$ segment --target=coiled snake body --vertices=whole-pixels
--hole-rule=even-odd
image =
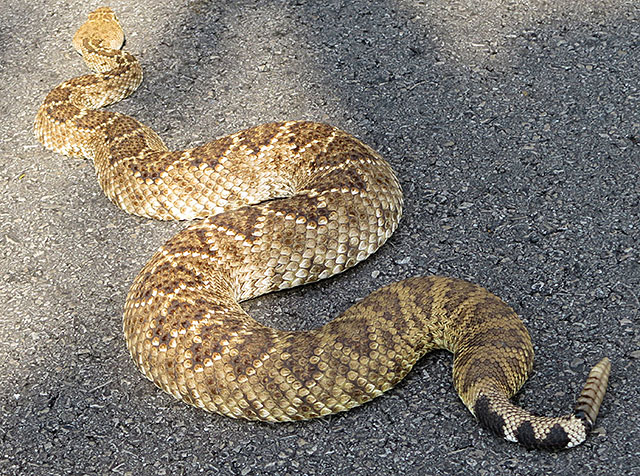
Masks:
[[[411,278],[380,289],[322,327],[311,331],[282,331],[263,326],[245,313],[238,302],[275,290],[292,287],[334,275],[371,255],[394,232],[402,212],[402,193],[391,168],[376,152],[349,134],[328,125],[308,122],[267,123],[185,151],[170,152],[156,133],[129,116],[97,109],[131,95],[142,79],[141,66],[131,54],[121,49],[125,36],[110,8],[95,10],[74,36],[74,45],[95,73],[65,81],[50,92],[38,112],[35,127],[37,137],[48,149],[93,160],[101,186],[112,201],[129,213],[161,219],[202,219],[168,241],[138,274],[128,295],[124,315],[124,330],[129,351],[140,370],[160,388],[192,405],[230,416],[255,420],[284,421],[318,417],[358,406],[393,387],[428,350],[444,348],[454,353],[453,382],[463,402],[482,424],[506,439],[534,447],[561,448],[581,444],[594,422],[607,386],[610,364],[606,358],[593,368],[572,415],[559,418],[536,417],[508,401],[525,381],[533,363],[533,350],[527,330],[511,308],[483,288],[464,281],[442,277]]]

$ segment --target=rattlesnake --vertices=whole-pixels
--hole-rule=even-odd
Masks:
[[[395,230],[402,212],[402,191],[390,166],[375,151],[352,136],[327,124],[295,121],[260,125],[188,150],[170,152],[156,133],[129,116],[96,109],[129,96],[143,80],[139,62],[123,48],[124,33],[110,8],[98,8],[76,33],[72,43],[95,73],[65,81],[50,92],[37,113],[35,128],[38,139],[48,148],[67,155],[92,159],[105,194],[128,213],[160,219],[201,219],[163,245],[135,279],[125,303],[124,330],[129,351],[140,370],[160,388],[192,405],[233,417],[271,421],[309,419],[353,408],[392,388],[428,350],[443,348],[454,352],[453,383],[463,402],[482,424],[504,438],[533,447],[560,448],[581,444],[594,422],[606,389],[611,363],[605,358],[592,369],[573,414],[560,418],[535,417],[508,401],[525,381],[532,366],[533,350],[528,332],[513,310],[497,297],[477,285],[443,276],[412,278],[383,287],[319,329],[308,331],[281,331],[261,325],[245,313],[238,302],[266,293],[307,283],[339,273],[373,254]]]

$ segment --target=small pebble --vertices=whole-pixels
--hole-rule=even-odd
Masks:
[[[584,364],[584,359],[580,358],[576,358],[572,360],[570,364],[570,367],[575,368],[579,366]]]

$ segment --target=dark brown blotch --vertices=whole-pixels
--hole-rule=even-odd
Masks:
[[[332,126],[322,123],[317,123],[306,121],[300,121],[288,126],[289,137],[288,142],[294,144],[299,147],[303,147],[314,141],[326,138],[332,134],[336,129]]]
[[[253,154],[257,154],[261,149],[261,148],[270,144],[274,136],[281,130],[283,123],[268,123],[239,132],[237,146],[243,146],[250,150]]]
[[[519,425],[515,432],[516,439],[524,446],[528,448],[534,448],[539,447],[541,442],[536,438],[532,423],[527,420]]]
[[[370,321],[364,319],[362,315],[356,314],[344,315],[326,324],[324,328],[325,333],[331,335],[335,341],[343,344],[344,348],[350,349],[351,353],[355,353],[358,356],[368,355],[370,351],[370,344],[371,342],[367,328],[370,324]]]
[[[469,328],[469,336],[463,339],[461,345],[465,351],[480,347],[493,347],[497,353],[506,354],[511,350],[520,354],[527,354],[528,344],[529,340],[527,335],[521,328],[513,327],[508,327],[504,322],[496,321],[494,326]]]
[[[553,449],[559,449],[564,448],[571,442],[566,432],[563,427],[559,424],[555,424],[550,430],[545,439],[541,442],[540,446],[544,448]]]
[[[486,395],[481,395],[476,401],[474,408],[474,413],[480,424],[502,438],[506,437],[504,431],[505,422],[503,417],[497,413],[491,410],[490,404],[490,400]]]
[[[307,187],[313,187],[321,191],[335,188],[340,189],[344,189],[355,190],[359,192],[363,192],[368,190],[367,182],[364,179],[362,174],[359,170],[352,168],[347,168],[345,169],[336,169],[324,174],[316,180],[312,182],[313,183]]]
[[[77,128],[87,130],[93,130],[98,129],[104,126],[110,119],[114,113],[109,111],[88,110],[82,115],[74,119],[73,123]]]
[[[147,148],[147,143],[143,133],[137,133],[112,144],[110,148],[110,156],[113,162],[117,162],[123,159],[135,157],[142,151]],[[159,177],[159,171],[155,171],[150,178],[155,179]]]
[[[72,119],[80,113],[80,109],[75,106],[68,104],[62,104],[64,105],[51,106],[47,108],[47,115],[56,122],[63,123],[71,119]]]
[[[49,92],[45,100],[45,103],[52,103],[57,102],[55,103],[65,102],[69,99],[73,91],[73,89],[69,87],[57,87]]]
[[[65,85],[71,88],[86,88],[90,86],[94,86],[102,81],[100,77],[94,74],[84,75],[79,77],[73,78],[65,83]]]
[[[210,167],[214,167],[219,161],[221,157],[227,154],[233,142],[232,136],[226,136],[195,148],[191,152],[192,160],[191,165],[198,166],[203,163],[207,163]]]
[[[328,219],[329,213],[326,207],[322,207],[320,202],[317,197],[312,197],[305,195],[297,195],[284,200],[274,200],[265,204],[264,207],[265,212],[281,213],[285,215],[290,214],[297,216],[304,216],[307,222],[313,222],[318,223],[319,219],[323,217]]]
[[[247,242],[251,243],[257,239],[252,233],[256,230],[256,226],[259,222],[259,218],[264,214],[259,207],[251,206],[246,206],[228,212],[224,212],[209,218],[209,222],[216,227],[221,227],[227,230],[231,230],[237,233],[241,233]]]
[[[443,307],[449,314],[457,314],[457,310],[477,292],[477,286],[474,285],[465,281],[458,280],[452,281],[444,295],[444,303]],[[473,312],[475,314],[477,310],[478,306],[477,303]]]
[[[107,138],[108,142],[121,137],[132,133],[142,128],[142,124],[133,118],[128,116],[122,115],[118,115],[117,119],[113,121],[111,125],[108,129],[109,134]]]
[[[160,292],[167,294],[172,293],[178,285],[179,283],[183,283],[187,286],[196,286],[200,280],[196,272],[182,265],[172,266],[170,262],[165,262],[157,267],[154,274],[149,277],[149,284],[154,287]]]
[[[460,394],[465,394],[479,382],[485,381],[488,379],[500,387],[505,391],[512,390],[511,386],[512,378],[505,371],[499,363],[499,358],[487,352],[486,348],[476,349],[476,352],[461,352],[456,355],[454,362],[454,382]]]

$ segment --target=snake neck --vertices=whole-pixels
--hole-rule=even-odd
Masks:
[[[113,12],[107,8],[102,8],[90,15],[89,20],[81,26],[74,37],[73,44],[87,65],[95,73],[81,76],[65,81],[49,92],[38,111],[35,121],[35,130],[38,140],[48,149],[68,156],[93,158],[95,154],[94,137],[104,135],[105,126],[117,119],[118,114],[94,110],[117,102],[131,95],[139,86],[143,78],[141,66],[135,57],[129,53],[120,49],[124,40],[124,35]]]

